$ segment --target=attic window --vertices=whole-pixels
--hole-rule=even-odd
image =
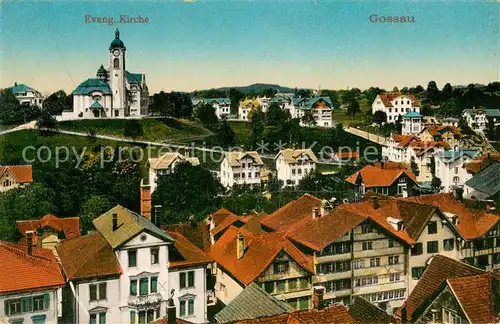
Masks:
[[[403,224],[402,220],[391,217],[387,217],[387,221],[394,229],[398,231],[402,230],[403,226]]]

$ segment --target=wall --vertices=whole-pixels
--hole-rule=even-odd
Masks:
[[[41,316],[46,315],[46,323],[56,323],[58,315],[58,304],[60,301],[57,295],[57,289],[51,289],[53,290],[48,290],[36,292],[19,293],[9,294],[0,294],[0,322],[4,321],[7,323],[12,320],[23,319],[25,323],[32,323],[32,316]],[[15,299],[32,296],[37,296],[45,294],[45,293],[49,294],[50,303],[48,309],[41,311],[34,311],[27,313],[23,313],[18,315],[14,315],[6,316],[5,309],[5,301]]]
[[[439,323],[443,323],[445,320],[443,312],[443,309],[454,312],[458,316],[462,319],[461,323],[466,323],[467,319],[455,297],[448,287],[446,287],[431,303],[421,314],[414,314],[415,318],[415,323],[429,323],[434,322]]]
[[[112,323],[119,322],[121,317],[119,306],[120,306],[120,279],[111,279],[107,280],[101,279],[95,279],[97,280],[92,280],[74,283],[70,283],[74,288],[76,300],[76,307],[77,309],[74,315],[78,318],[78,323],[90,323],[90,315],[89,311],[106,308],[106,323]],[[104,300],[90,301],[90,295],[89,288],[90,284],[95,284],[105,282],[107,286],[106,299]]]
[[[177,317],[193,323],[203,323],[207,321],[207,309],[206,286],[206,271],[205,266],[196,267],[177,269],[170,269],[169,274],[169,290],[174,290],[174,302],[176,307]],[[195,315],[193,316],[180,317],[180,299],[184,299],[190,298],[194,299],[194,309]],[[180,273],[188,272],[193,270],[195,273],[195,282],[194,287],[180,288]]]
[[[244,286],[232,278],[230,274],[225,272],[220,266],[217,266],[216,275],[215,294],[216,298],[220,301],[225,305],[227,305],[237,296],[244,290]]]

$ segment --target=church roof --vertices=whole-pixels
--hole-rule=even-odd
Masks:
[[[89,107],[92,109],[103,109],[103,106],[97,101],[96,101]]]
[[[90,78],[80,84],[73,92],[73,94],[80,95],[85,95],[90,93],[94,91],[99,91],[103,93],[104,94],[111,94],[112,92],[108,84],[107,83],[95,78]]]
[[[124,44],[122,40],[121,41],[119,35],[119,31],[117,28],[115,34],[115,38],[111,43],[109,49],[110,50],[114,49],[115,48],[120,48],[125,49],[125,48]]]
[[[131,84],[141,84],[142,82],[142,78],[143,74],[139,73],[132,73],[128,71],[126,71],[126,75],[128,83]]]

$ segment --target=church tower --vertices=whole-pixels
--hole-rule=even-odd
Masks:
[[[109,67],[108,71],[109,75],[109,84],[112,90],[113,104],[112,112],[110,112],[110,117],[124,117],[129,115],[126,97],[126,85],[125,54],[126,48],[120,39],[120,35],[118,29],[116,29],[115,38],[111,43],[109,49]]]

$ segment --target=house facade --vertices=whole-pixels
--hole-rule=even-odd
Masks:
[[[150,193],[152,194],[156,188],[159,176],[171,174],[179,163],[189,163],[194,166],[200,165],[199,159],[196,157],[187,157],[177,152],[168,152],[157,158],[148,158],[149,172],[149,179]]]
[[[220,167],[220,180],[223,186],[227,188],[231,188],[235,185],[239,185],[260,186],[261,182],[261,169],[264,165],[259,155],[256,151],[252,151],[248,152],[232,152],[226,153]]]
[[[61,316],[62,311],[61,304],[62,297],[61,290],[65,282],[56,258],[50,250],[33,247],[31,241],[33,232],[27,233],[28,245],[19,245],[0,241],[0,285],[0,322],[5,323],[10,323],[14,324],[29,323],[43,324],[48,323],[56,323]]]
[[[452,192],[454,188],[458,187],[463,188],[465,182],[472,177],[466,170],[465,165],[479,154],[476,151],[463,149],[454,149],[456,150],[439,151],[434,154],[435,166],[435,176],[441,180],[442,192],[447,193]]]
[[[314,153],[309,149],[283,149],[275,156],[275,160],[278,180],[283,181],[283,186],[294,186],[298,185],[301,179],[305,177],[309,173],[314,172],[316,168],[316,163],[318,160]]]
[[[31,165],[11,165],[9,166],[0,166],[0,192],[4,192],[18,187],[22,187],[32,182],[33,181],[32,174],[32,169]]]
[[[395,123],[399,117],[404,115],[409,112],[420,113],[420,103],[414,96],[410,94],[406,95],[399,93],[386,93],[377,95],[377,96],[372,104],[372,115],[377,111],[382,111],[386,113],[388,123]]]
[[[215,109],[215,113],[218,119],[227,118],[228,118],[231,113],[231,102],[230,98],[207,98],[202,101],[206,104],[210,104]]]
[[[405,135],[419,134],[422,130],[423,126],[422,125],[422,120],[423,116],[416,112],[411,111],[403,115],[402,120],[402,134]]]
[[[40,92],[30,87],[25,84],[19,84],[15,82],[14,86],[10,87],[9,89],[19,101],[21,105],[32,105],[37,106],[41,108],[44,98]]]
[[[260,108],[260,103],[258,99],[247,99],[240,101],[238,111],[238,119],[240,120],[247,121],[251,118],[249,118],[251,112],[255,111]]]
[[[481,133],[484,133],[487,128],[489,123],[492,123],[497,126],[500,121],[500,109],[493,109],[475,108],[473,109],[465,109],[462,114],[462,116],[473,131]]]

